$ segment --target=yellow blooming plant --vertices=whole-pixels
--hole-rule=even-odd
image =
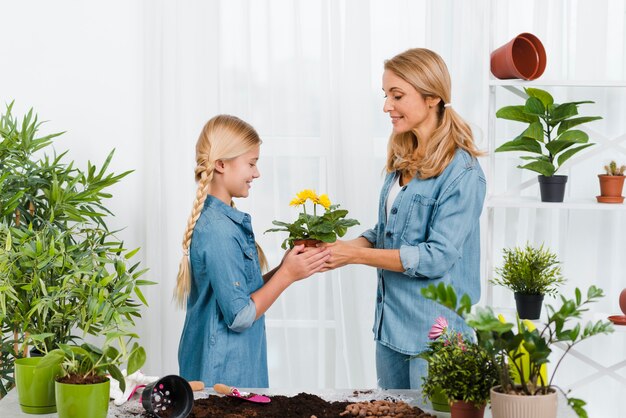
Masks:
[[[302,211],[294,222],[290,223],[279,221],[271,222],[279,228],[271,228],[264,232],[289,232],[289,236],[282,242],[282,248],[293,247],[294,241],[308,239],[317,240],[330,243],[336,241],[337,237],[341,237],[345,235],[349,227],[360,224],[357,220],[345,218],[349,211],[343,209],[339,209],[339,204],[333,205],[326,194],[317,195],[315,191],[310,189],[305,189],[297,193],[296,197],[292,199],[289,205],[296,207],[301,207]],[[312,213],[307,213],[307,202],[311,202],[313,207]],[[318,205],[324,209],[323,213],[318,214]]]

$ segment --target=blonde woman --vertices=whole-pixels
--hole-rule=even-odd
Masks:
[[[327,263],[327,270],[350,264],[364,264],[377,268],[378,286],[373,332],[376,343],[376,365],[379,384],[382,388],[413,389],[418,388],[427,372],[425,360],[409,358],[427,348],[429,330],[437,317],[443,314],[454,330],[471,332],[462,319],[439,305],[422,297],[420,291],[432,283],[452,284],[459,295],[468,294],[475,304],[480,296],[479,264],[480,254],[479,219],[484,201],[486,185],[484,174],[476,158],[480,153],[475,146],[470,128],[454,110],[451,101],[451,84],[447,67],[440,56],[428,49],[410,49],[385,62],[382,84],[385,97],[383,111],[391,116],[392,132],[388,144],[387,173],[380,195],[377,225],[354,240],[330,245],[331,258]]]
[[[186,306],[187,312],[178,352],[180,373],[186,380],[201,380],[207,385],[218,383],[242,387],[269,387],[268,378],[264,313],[289,285],[320,270],[330,255],[327,249],[303,252],[304,246],[296,246],[286,254],[280,266],[262,276],[260,266],[266,262],[262,252],[255,242],[250,216],[233,207],[232,198],[247,198],[252,182],[260,176],[257,166],[261,141],[255,130],[247,123],[233,116],[219,115],[206,122],[196,145],[196,160],[195,177],[198,184],[196,196],[183,238],[183,253],[174,296],[180,306]]]

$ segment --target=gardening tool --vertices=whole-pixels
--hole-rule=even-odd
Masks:
[[[213,386],[213,389],[218,393],[224,394],[224,395],[237,398],[244,400],[257,403],[268,403],[272,400],[270,398],[265,396],[252,393],[244,392],[240,392],[237,388],[228,386],[224,384],[218,383]]]

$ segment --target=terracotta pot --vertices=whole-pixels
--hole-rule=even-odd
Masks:
[[[619,305],[625,316],[626,314],[626,288],[622,290],[622,291],[619,298]]]
[[[300,245],[304,244],[306,248],[307,247],[316,247],[317,244],[322,242],[323,241],[312,239],[303,239],[299,240],[294,240],[293,242],[294,246],[296,245]]]
[[[621,203],[625,200],[622,194],[625,176],[613,176],[600,174],[598,176],[600,184],[601,195],[596,197],[598,202],[603,203]]]
[[[557,397],[555,389],[551,389],[551,393],[546,395],[526,396],[505,394],[498,391],[500,387],[498,386],[491,389],[490,394],[492,414],[492,418],[556,418],[557,414]]]
[[[511,79],[518,78],[528,80],[534,80],[542,75],[546,66],[546,55],[545,50],[540,40],[535,36],[529,33],[522,33],[491,53],[491,70],[494,76],[500,79]]]
[[[451,418],[481,418],[484,416],[485,404],[477,406],[475,404],[462,401],[452,401],[450,408]]]

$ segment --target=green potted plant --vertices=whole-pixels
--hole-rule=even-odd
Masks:
[[[51,156],[45,152],[59,134],[39,135],[41,123],[31,109],[20,121],[12,116],[12,102],[0,117],[0,285],[0,322],[3,332],[0,374],[0,397],[13,386],[13,365],[16,358],[29,356],[28,348],[33,347],[44,353],[59,343],[70,343],[78,333],[98,335],[112,323],[127,321],[131,324],[140,316],[140,308],[147,303],[140,288],[151,283],[139,277],[147,270],[139,268],[139,263],[131,261],[138,250],[128,251],[106,224],[106,217],[111,214],[103,202],[112,195],[106,190],[132,171],[116,175],[108,170],[114,152],[109,154],[101,168],[89,163],[83,172],[73,161],[65,161],[67,152]]]
[[[596,116],[578,116],[578,106],[582,104],[595,103],[591,101],[570,102],[559,104],[555,103],[551,94],[546,91],[535,88],[524,88],[528,97],[523,105],[506,106],[499,109],[496,114],[497,118],[521,122],[528,125],[523,132],[514,139],[503,144],[495,150],[496,152],[519,151],[531,154],[520,157],[528,163],[517,167],[537,172],[539,181],[542,201],[547,202],[562,202],[567,179],[566,175],[555,175],[559,168],[569,159],[577,153],[590,146],[588,134],[581,130],[571,128],[603,118]]]
[[[496,315],[490,307],[476,307],[474,312],[470,312],[464,296],[458,309],[456,293],[452,287],[441,284],[439,287],[432,285],[422,290],[422,294],[427,298],[434,300],[465,317],[467,322],[476,332],[478,345],[487,351],[498,365],[499,377],[499,385],[492,388],[490,395],[492,414],[493,418],[555,418],[557,409],[556,387],[552,384],[556,373],[564,358],[574,346],[594,336],[614,332],[610,321],[582,322],[582,314],[588,310],[588,305],[595,302],[604,295],[602,290],[594,286],[590,286],[584,299],[581,291],[576,287],[574,297],[570,299],[561,296],[561,305],[557,308],[546,305],[548,313],[546,321],[536,328],[532,329],[519,319],[513,324]],[[584,400],[569,397],[564,393],[569,405],[580,418],[587,418]],[[552,375],[548,381],[545,372],[545,365],[549,363],[553,347],[558,344],[563,352],[552,368]],[[519,377],[519,384],[514,381],[511,370]]]
[[[429,344],[429,349],[419,355],[428,361],[428,374],[422,387],[423,393],[431,399],[440,391],[450,402],[451,418],[481,418],[488,401],[491,387],[495,385],[498,379],[498,366],[488,352],[478,345],[470,338],[448,329],[447,320],[443,317],[438,317],[428,337],[432,340]]]
[[[78,345],[59,344],[57,349],[52,350],[42,358],[39,367],[60,366],[61,374],[55,381],[56,402],[59,418],[77,418],[81,417],[100,418],[106,418],[109,404],[110,383],[108,375],[119,382],[120,390],[125,391],[125,379],[119,368],[126,361],[129,375],[135,372],[144,364],[146,357],[145,350],[135,342],[130,350],[128,350],[129,342],[138,336],[132,333],[121,331],[108,333],[102,348],[86,343]],[[117,341],[119,345],[119,349],[113,345]]]
[[[524,248],[516,247],[512,249],[504,248],[503,265],[495,269],[497,276],[490,281],[494,284],[510,288],[514,293],[519,318],[533,320],[540,318],[543,299],[546,294],[552,295],[556,293],[557,287],[565,282],[561,272],[560,264],[556,255],[548,249],[544,249],[543,244],[537,248],[527,244]]]
[[[626,165],[622,165],[618,167],[617,163],[612,160],[609,164],[604,166],[606,174],[599,174],[598,176],[600,184],[601,195],[596,197],[599,203],[623,203],[624,199],[622,193],[624,182],[624,173],[626,170]]]
[[[294,199],[290,202],[290,206],[302,207],[302,211],[294,222],[290,223],[275,220],[272,223],[280,228],[271,228],[264,232],[289,232],[289,236],[283,241],[281,247],[285,249],[301,244],[308,246],[314,246],[319,242],[326,242],[331,243],[336,241],[337,237],[341,237],[345,235],[349,227],[360,224],[357,220],[344,218],[349,214],[347,210],[340,209],[338,204],[332,205],[330,200],[326,194],[318,195],[312,190],[306,189],[298,193]],[[306,204],[309,200],[313,205],[312,213],[307,213]],[[324,209],[323,213],[318,214],[318,205]]]

